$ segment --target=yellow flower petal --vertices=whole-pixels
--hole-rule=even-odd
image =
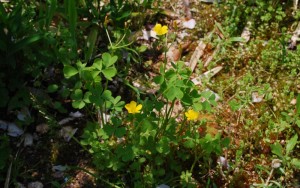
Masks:
[[[139,111],[142,109],[142,105],[140,103],[138,106],[137,104],[136,110]]]
[[[166,34],[168,31],[168,27],[167,26],[163,26],[161,29],[162,35]]]
[[[168,27],[167,26],[163,26],[160,24],[156,24],[153,29],[154,32],[158,35],[163,35],[167,33],[168,31]]]
[[[134,101],[131,101],[131,102],[125,105],[126,110],[127,108],[128,113],[134,114],[136,113],[140,113],[141,108],[142,110],[142,106],[141,104],[137,105],[138,104]]]
[[[186,118],[187,116],[187,120],[197,120],[199,116],[199,112],[197,112],[193,110],[189,110],[186,112],[185,113]]]

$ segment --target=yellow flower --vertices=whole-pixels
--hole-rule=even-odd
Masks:
[[[141,104],[137,105],[138,104],[134,101],[131,101],[131,102],[125,105],[126,110],[127,108],[128,113],[134,114],[136,113],[140,113],[141,108],[142,110],[142,106]]]
[[[199,112],[197,112],[193,110],[187,110],[189,111],[185,112],[185,116],[187,117],[187,120],[196,120],[199,116]]]
[[[160,24],[156,24],[153,29],[154,32],[156,32],[156,35],[163,35],[167,33],[168,31],[168,27],[167,26],[163,26]]]

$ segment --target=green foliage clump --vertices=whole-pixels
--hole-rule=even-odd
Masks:
[[[169,182],[172,184],[179,180],[184,187],[193,187],[198,180],[193,178],[199,175],[207,173],[207,169],[212,162],[212,157],[221,155],[223,147],[229,147],[229,138],[222,138],[220,133],[212,134],[198,132],[203,124],[199,122],[198,123],[188,120],[180,114],[172,115],[174,108],[174,104],[179,101],[183,104],[185,109],[192,108],[197,111],[211,111],[211,105],[215,105],[215,96],[210,92],[204,92],[198,93],[194,85],[189,79],[191,73],[189,69],[184,67],[184,62],[178,62],[173,64],[173,68],[164,72],[162,67],[161,75],[155,78],[155,82],[160,85],[158,98],[147,99],[141,102],[143,107],[141,113],[111,115],[111,121],[105,123],[101,126],[97,123],[89,122],[82,136],[81,144],[88,148],[93,157],[94,164],[99,171],[101,178],[108,179],[112,182],[136,187],[141,186],[151,186]],[[198,171],[195,170],[200,163],[206,167]],[[183,121],[177,123],[176,118],[183,118]],[[165,100],[170,102],[170,104],[162,102]],[[115,174],[113,178],[111,174]]]

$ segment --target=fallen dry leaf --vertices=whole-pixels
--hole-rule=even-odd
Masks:
[[[201,40],[200,40],[197,47],[196,48],[194,52],[191,57],[189,64],[190,69],[191,67],[192,72],[193,72],[198,62],[200,57],[203,55],[204,51],[204,50],[206,47],[206,43],[205,43]]]
[[[73,128],[69,126],[65,126],[67,127],[63,127],[59,132],[59,135],[64,138],[65,141],[69,142],[70,140],[74,135],[78,129],[79,128]]]
[[[171,45],[171,46],[166,54],[168,61],[178,61],[181,57],[181,51],[177,45]]]

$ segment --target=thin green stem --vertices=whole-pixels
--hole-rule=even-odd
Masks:
[[[162,135],[165,131],[167,126],[172,112],[173,112],[175,101],[175,99],[174,99],[171,104],[170,108],[168,110],[166,106],[166,117],[164,119],[163,123],[161,127],[160,132]],[[167,103],[168,105],[168,100]]]
[[[107,29],[105,29],[106,32],[108,37],[111,48],[113,48],[113,47],[109,34]]]
[[[184,116],[184,120],[183,120],[179,131],[177,135],[180,136],[180,134],[181,134],[184,127],[185,127],[186,119]]]
[[[169,110],[168,110],[166,115],[164,124],[167,124],[170,118],[172,112],[173,112],[175,101],[176,100],[175,98],[172,102],[170,107]]]
[[[162,127],[165,123],[168,115],[168,103],[169,103],[168,99],[167,99],[165,107],[165,114],[163,120],[163,122]]]
[[[82,146],[82,147],[85,151],[89,152],[89,150],[83,145],[82,145],[78,139],[72,135],[71,136],[71,137],[75,142],[81,146]]]
[[[197,155],[197,148],[195,151],[195,157],[192,165],[190,169],[190,172],[191,174],[193,170],[197,161],[198,161],[200,157],[198,156]]]
[[[124,39],[126,35],[125,33],[123,36],[118,42],[115,46],[118,46]]]

